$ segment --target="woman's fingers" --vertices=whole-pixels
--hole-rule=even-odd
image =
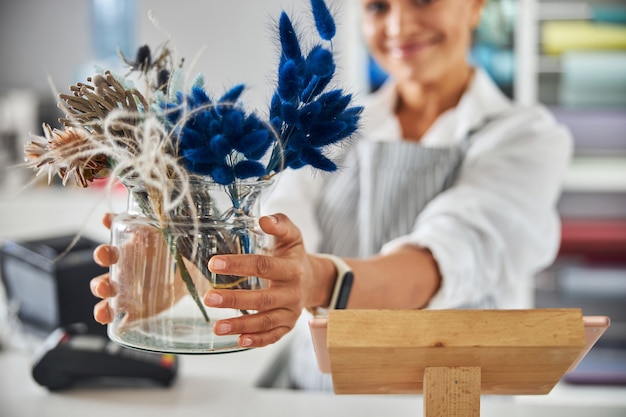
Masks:
[[[94,250],[93,255],[94,260],[99,266],[107,267],[118,262],[119,258],[119,252],[117,248],[113,246],[109,245],[100,245]]]
[[[93,314],[94,318],[98,323],[102,324],[106,324],[112,321],[110,310],[109,303],[107,299],[102,300],[95,305]]]
[[[274,255],[270,256],[248,254],[230,255],[216,255],[211,258],[208,265],[210,270],[215,273],[239,276],[254,276],[271,280],[268,288],[257,290],[220,290],[212,289],[205,294],[204,301],[207,306],[243,310],[256,310],[258,313],[246,315],[236,318],[220,320],[215,324],[214,331],[219,335],[240,334],[239,344],[243,347],[260,347],[276,342],[293,328],[301,312],[303,305],[302,287],[307,273],[312,272],[299,229],[282,213],[260,218],[259,223],[264,232],[274,237]]]
[[[285,215],[281,213],[278,213],[270,216],[264,216],[259,219],[259,225],[264,232],[274,236],[276,238],[275,243],[275,249],[279,251],[299,245],[303,245],[302,236],[300,231],[296,225]]]
[[[215,323],[214,328],[215,333],[219,335],[234,334],[259,333],[269,332],[276,328],[283,327],[290,328],[288,323],[292,323],[297,316],[295,313],[287,309],[276,309],[276,310],[241,316],[237,318],[227,319],[221,320]]]
[[[90,284],[90,288],[93,295],[100,298],[107,298],[113,296],[113,291],[109,279],[109,275],[110,274],[106,273],[91,279]]]
[[[299,297],[294,288],[288,287],[272,287],[272,288],[250,291],[252,290],[211,290],[206,293],[204,297],[204,302],[208,307],[233,308],[241,310],[254,310],[263,311],[280,308],[296,308],[299,302]]]
[[[302,275],[303,269],[301,265],[290,260],[271,256],[257,255],[215,255],[209,262],[208,267],[213,273],[241,276],[253,276],[270,279],[273,281],[283,281],[292,280]]]
[[[115,214],[111,213],[107,213],[103,216],[102,221],[103,225],[108,229],[110,229],[112,222],[115,216]]]
[[[275,343],[292,329],[298,317],[298,314],[287,309],[276,309],[270,311],[247,315],[231,319],[221,320],[215,323],[214,328],[214,332],[218,335],[227,335],[240,334],[239,343],[241,347],[260,347]]]
[[[266,346],[275,343],[279,340],[291,330],[291,327],[280,327],[272,329],[271,331],[261,333],[241,334],[239,338],[239,344],[241,347],[254,348],[258,348]]]
[[[261,228],[267,233],[275,237],[275,245],[274,256],[252,255],[215,255],[210,260],[208,266],[211,272],[241,276],[255,276],[270,279],[274,281],[285,281],[300,277],[304,273],[302,263],[294,260],[300,259],[304,252],[301,234],[298,228],[283,214],[276,214],[271,216],[264,216],[259,221]]]

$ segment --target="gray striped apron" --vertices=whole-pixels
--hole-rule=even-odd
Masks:
[[[317,206],[317,216],[323,238],[319,252],[348,257],[368,257],[378,253],[384,244],[398,237],[411,233],[419,214],[429,201],[452,185],[456,178],[465,152],[465,144],[447,148],[427,148],[417,143],[407,141],[385,142],[362,141],[355,144],[355,149],[349,150],[341,172],[329,177]]]
[[[447,189],[455,182],[469,142],[469,136],[460,145],[444,148],[427,148],[418,143],[406,141],[383,142],[361,141],[354,144],[341,164],[341,171],[329,176],[317,205],[316,216],[323,234],[319,253],[329,253],[344,257],[367,257],[378,253],[383,245],[395,238],[412,233],[419,214],[430,200]],[[290,354],[290,378],[294,387],[299,389],[332,391],[332,380],[330,376],[319,371],[307,328],[298,325]],[[482,306],[459,306],[476,308]]]

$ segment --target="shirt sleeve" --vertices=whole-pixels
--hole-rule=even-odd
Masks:
[[[277,175],[275,183],[268,191],[263,199],[261,210],[263,215],[282,213],[288,216],[300,230],[302,234],[306,250],[310,252],[316,252],[321,238],[321,232],[316,217],[315,208],[324,183],[324,173],[316,172],[312,167],[304,167],[297,170],[289,168]]]
[[[402,245],[410,244],[428,248],[437,260],[442,278],[440,289],[430,302],[428,308],[447,308],[479,302],[493,288],[503,282],[531,278],[533,274],[553,262],[558,249],[560,238],[560,224],[556,206],[572,152],[572,138],[567,130],[557,124],[549,113],[542,106],[519,111],[515,114],[491,124],[475,135],[464,160],[456,183],[431,201],[419,215],[412,233],[390,242],[383,247],[383,252],[389,252]]]

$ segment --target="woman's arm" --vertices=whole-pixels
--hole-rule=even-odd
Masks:
[[[379,255],[365,260],[351,259],[345,260],[351,267],[355,276],[347,308],[388,309],[414,309],[426,306],[439,287],[441,280],[438,266],[430,251],[426,249],[407,245],[385,255]]]
[[[274,236],[276,241],[274,256],[248,255],[215,255],[208,264],[212,272],[239,275],[252,275],[268,279],[270,283],[268,288],[256,291],[234,290],[211,290],[204,296],[204,303],[213,307],[258,310],[257,314],[219,321],[215,325],[216,334],[240,334],[240,344],[244,347],[261,347],[275,342],[293,328],[303,308],[328,306],[336,275],[335,265],[328,259],[308,254],[305,250],[299,229],[283,214],[276,215],[261,218],[260,224],[264,231]],[[356,275],[348,307],[353,308],[418,308],[425,304],[436,290],[439,283],[439,278],[434,260],[428,251],[406,247],[384,256],[380,256],[367,260],[347,260]]]
[[[474,143],[469,149],[455,185],[432,200],[418,217],[415,229],[410,235],[389,243],[382,251],[388,251],[402,245],[411,244],[429,248],[439,264],[442,280],[440,288],[427,306],[431,308],[447,308],[478,304],[488,296],[493,296],[497,307],[516,308],[528,307],[532,289],[532,276],[553,261],[558,249],[560,232],[558,211],[556,207],[572,152],[572,139],[568,131],[556,123],[544,108],[521,109],[506,119],[495,122],[476,135]]]

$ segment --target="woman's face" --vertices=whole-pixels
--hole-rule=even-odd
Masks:
[[[467,57],[471,41],[471,32],[478,24],[481,10],[484,0],[360,0],[362,5],[364,35],[371,54],[381,67],[398,82],[416,82],[426,84],[439,83],[450,77],[466,74],[468,68]]]

